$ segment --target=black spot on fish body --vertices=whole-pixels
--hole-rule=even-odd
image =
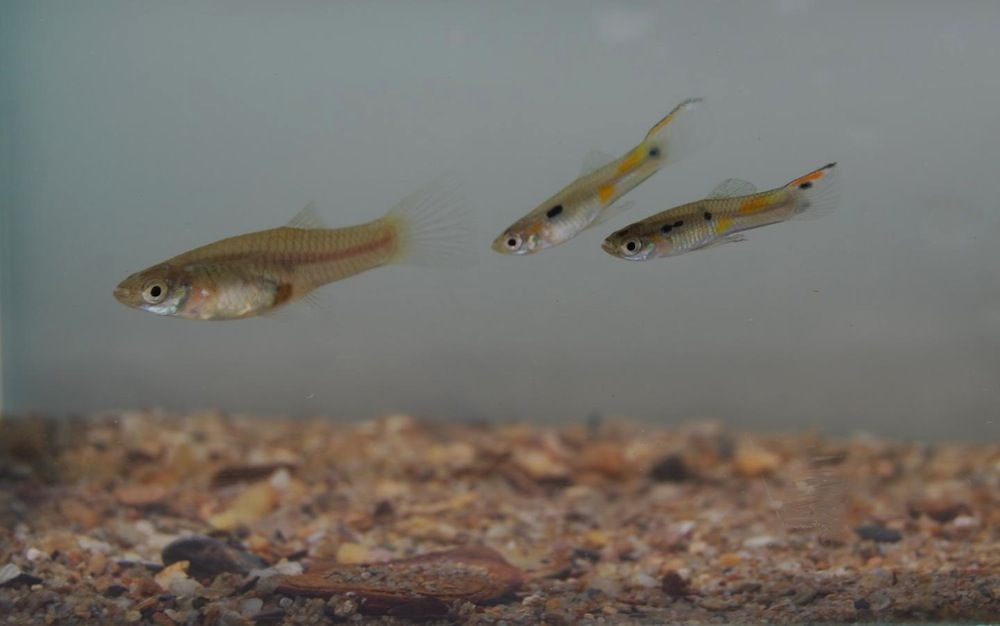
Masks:
[[[660,229],[661,233],[666,234],[667,234],[672,231],[673,226],[670,224],[664,224]]]
[[[811,181],[802,182],[799,186],[800,189],[808,189],[812,187],[814,185]]]
[[[711,212],[705,210],[704,215],[704,219],[707,221],[711,221],[713,216]]]
[[[660,156],[661,152],[659,147],[657,146],[651,146],[648,151],[648,155],[653,158],[657,158]]]
[[[550,219],[553,219],[559,215],[563,212],[563,205],[559,204],[551,208],[546,212],[546,216]]]
[[[678,228],[682,226],[683,226],[684,222],[681,220],[677,220],[673,225],[673,227]]]

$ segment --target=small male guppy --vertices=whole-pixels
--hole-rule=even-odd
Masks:
[[[621,203],[612,207],[617,200],[666,165],[681,160],[706,139],[698,129],[698,116],[690,113],[704,101],[700,98],[693,98],[684,101],[653,127],[640,144],[618,159],[609,159],[598,153],[590,155],[581,176],[505,230],[491,245],[498,252],[511,255],[521,255],[535,252],[567,241],[586,229],[600,223],[629,208],[632,203]]]
[[[611,255],[628,260],[643,261],[653,258],[678,255],[690,251],[746,239],[739,232],[797,218],[817,217],[835,208],[839,195],[834,162],[792,181],[782,187],[758,193],[751,183],[737,179],[726,179],[705,199],[679,206],[659,213],[620,229],[606,238],[602,245],[603,249]]]
[[[233,320],[267,313],[304,297],[321,286],[386,264],[443,260],[456,251],[456,243],[468,239],[461,207],[444,193],[440,181],[410,195],[382,217],[364,224],[340,228],[326,228],[309,205],[285,226],[228,238],[189,251],[128,277],[117,286],[114,295],[122,304],[161,315],[200,320]]]

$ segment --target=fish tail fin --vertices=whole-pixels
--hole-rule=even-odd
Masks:
[[[445,174],[407,196],[394,206],[383,218],[397,230],[398,242],[390,263],[429,266],[464,267],[476,257],[472,244],[472,230],[466,204],[459,191],[460,185],[454,176]]]
[[[664,165],[673,163],[687,157],[711,142],[711,125],[707,117],[704,98],[689,98],[681,103],[650,129],[643,141],[648,150],[657,149]]]
[[[813,219],[827,214],[835,209],[839,202],[840,196],[840,182],[835,161],[811,172],[788,183],[785,187],[793,196],[796,202],[795,211],[795,219]]]

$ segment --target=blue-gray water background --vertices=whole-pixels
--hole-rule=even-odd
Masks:
[[[298,2],[89,0],[85,2],[14,1],[0,9],[2,309],[3,408],[10,411],[85,412],[114,407],[216,408],[257,413],[364,417],[395,409],[440,418],[568,420],[599,413],[670,422],[692,417],[717,417],[739,427],[870,431],[907,438],[996,438],[1000,432],[1000,197],[994,184],[1000,172],[1000,2],[946,2]],[[233,234],[277,226],[312,199],[333,226],[367,221],[445,170],[459,173],[477,225],[478,264],[464,273],[403,267],[381,269],[325,288],[327,307],[297,319],[204,323],[162,318],[122,307],[110,294],[123,276],[190,248]],[[505,258],[487,249],[500,230],[576,176],[589,150],[625,151],[678,100],[706,96],[715,122],[714,143],[694,157],[656,175],[629,195],[636,209],[557,248],[529,258]],[[840,162],[845,195],[838,211],[822,220],[788,223],[751,232],[745,243],[643,264],[613,260],[598,247],[606,233],[653,212],[697,198],[731,175],[773,187],[834,159]]]

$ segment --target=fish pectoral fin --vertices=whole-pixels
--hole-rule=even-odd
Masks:
[[[586,227],[589,228],[599,225],[629,210],[634,207],[635,201],[619,201],[605,208],[599,212],[597,217]]]
[[[312,200],[289,221],[284,226],[288,228],[305,229],[319,229],[328,228],[327,224],[321,216],[316,212],[315,207],[316,203]]]
[[[585,155],[582,166],[581,173],[583,175],[589,174],[603,167],[616,160],[615,156],[603,151],[597,150],[592,150]]]
[[[714,240],[698,248],[699,250],[712,248],[731,243],[746,241],[748,239],[745,235],[736,233],[738,234],[731,234]]]
[[[756,186],[750,182],[736,178],[728,178],[716,186],[705,198],[711,199],[730,198],[751,195],[757,192]]]

